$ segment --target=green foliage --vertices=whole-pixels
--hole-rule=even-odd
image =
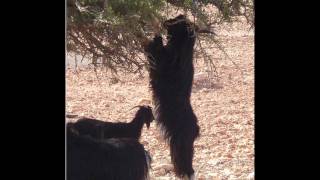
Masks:
[[[217,23],[235,21],[240,16],[246,17],[248,22],[253,24],[253,0],[157,0],[67,0],[67,51],[90,57],[95,66],[101,65],[115,72],[122,70],[132,73],[136,73],[141,71],[145,63],[141,57],[143,56],[143,49],[141,45],[143,42],[143,37],[151,37],[155,31],[159,32],[159,26],[154,26],[169,18],[168,9],[181,9],[184,13],[191,12],[197,21],[196,24],[200,25],[209,30]],[[218,9],[216,14],[203,8],[208,5],[212,5]],[[100,65],[97,59],[103,59]]]

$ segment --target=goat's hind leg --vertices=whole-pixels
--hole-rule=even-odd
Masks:
[[[177,136],[171,137],[170,142],[170,146],[171,160],[174,166],[175,174],[184,179],[186,178],[189,179],[194,176],[194,170],[192,164],[194,152],[193,147],[194,139],[190,138],[186,136],[180,135],[181,136]]]

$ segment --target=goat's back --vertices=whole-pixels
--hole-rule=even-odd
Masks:
[[[133,123],[133,122],[129,123],[117,122],[115,123],[111,122],[107,122],[99,120],[87,118],[83,118],[72,124],[73,128],[74,128],[78,131],[80,135],[88,135],[98,139],[119,138],[132,138],[139,139],[141,135],[141,132],[142,126],[144,122]]]
[[[100,141],[88,136],[81,136],[71,131],[67,131],[67,179],[70,180],[125,180],[129,179],[136,180],[142,180],[146,178],[148,173],[148,165],[144,148],[137,140],[128,138],[114,139],[115,138]]]

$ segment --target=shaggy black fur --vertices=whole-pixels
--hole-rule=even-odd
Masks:
[[[120,123],[122,122],[117,123],[107,122],[99,120],[87,118],[83,118],[72,124],[73,127],[82,135],[89,135],[93,137],[98,139],[115,138],[132,138],[139,139],[141,135],[143,124],[146,124],[147,128],[149,128],[151,123],[154,119],[151,107],[147,106],[139,106],[139,110],[137,111],[133,120],[129,123]]]
[[[144,180],[148,178],[148,172],[150,167],[148,163],[150,160],[148,154],[144,149],[144,147],[136,139],[124,138],[117,139],[113,138],[105,140],[97,140],[89,136],[81,136],[76,130],[72,129],[72,126],[67,125],[67,180],[129,180]]]
[[[193,49],[196,37],[192,24],[185,16],[179,15],[178,17],[165,21],[163,26],[167,29],[168,35],[167,37],[168,41],[167,45],[163,45],[162,37],[157,34],[154,38],[145,48],[150,66],[149,74],[150,78],[150,83],[153,93],[153,98],[155,105],[155,117],[158,123],[161,127],[170,145],[171,160],[173,163],[175,172],[178,177],[191,176],[194,174],[194,170],[192,166],[193,154],[193,145],[194,141],[199,135],[199,127],[197,124],[197,118],[193,111],[190,101],[193,79],[194,70],[193,63]]]

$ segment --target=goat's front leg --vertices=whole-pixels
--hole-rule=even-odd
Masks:
[[[160,35],[156,35],[153,39],[153,40],[149,42],[149,44],[145,47],[145,51],[148,58],[149,64],[152,66],[156,66],[158,65],[161,58],[164,54],[164,49],[162,37]]]

